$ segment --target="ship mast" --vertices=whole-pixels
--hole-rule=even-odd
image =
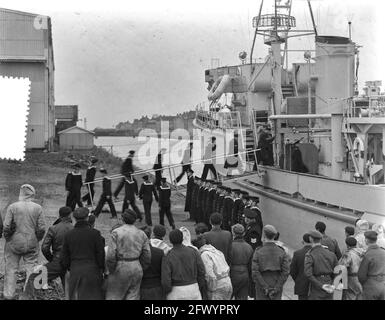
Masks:
[[[271,115],[281,115],[281,106],[283,102],[282,85],[282,71],[285,58],[288,60],[288,53],[289,51],[287,43],[289,38],[317,34],[317,31],[311,6],[310,1],[308,0],[308,4],[313,24],[313,30],[293,30],[296,26],[296,21],[295,17],[291,16],[292,0],[274,0],[274,14],[262,14],[263,0],[262,0],[258,16],[253,18],[253,27],[255,27],[255,33],[250,58],[250,62],[252,66],[252,57],[254,49],[256,34],[264,36],[264,44],[270,46],[270,64],[272,73],[271,84],[272,91],[271,100]],[[281,153],[282,145],[282,139],[278,131],[281,126],[280,120],[277,120],[276,125],[274,129],[276,138],[274,147],[275,151],[275,159],[277,164]],[[281,44],[285,44],[283,56],[281,53]],[[251,67],[251,77],[253,79],[254,67]]]

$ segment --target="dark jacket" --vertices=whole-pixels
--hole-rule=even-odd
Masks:
[[[196,201],[197,208],[201,209],[203,208],[203,204],[205,203],[203,203],[205,188],[201,186],[200,186],[198,190],[197,197],[197,203]]]
[[[195,187],[195,184],[194,177],[192,176],[188,178],[186,194],[185,206],[184,211],[186,212],[190,212],[191,205],[192,201],[193,191]]]
[[[293,279],[295,283],[294,290],[294,294],[299,295],[308,295],[309,291],[309,287],[310,283],[304,272],[304,266],[305,256],[307,252],[311,249],[311,245],[305,245],[304,247],[294,252],[290,267],[290,274]]]
[[[112,195],[111,186],[111,179],[107,177],[104,177],[103,179],[102,186],[103,190],[102,193],[107,196],[111,196]]]
[[[128,200],[135,200],[135,195],[138,195],[138,187],[136,179],[132,178],[132,180],[131,181],[127,179],[125,181],[125,198]]]
[[[281,290],[288,277],[290,268],[289,258],[283,249],[272,242],[265,243],[259,248],[255,250],[252,261],[252,279],[259,287],[263,289],[274,288],[278,290]],[[275,277],[271,277],[271,273],[275,273]]]
[[[132,157],[127,157],[123,163],[121,167],[121,174],[125,176],[127,176],[128,173],[130,173],[134,172],[133,164],[132,161]]]
[[[236,198],[234,201],[231,223],[233,225],[241,222],[241,220],[243,213],[244,206],[243,202],[240,198]]]
[[[208,216],[215,212],[214,209],[214,199],[216,194],[216,190],[214,189],[210,189],[208,192],[206,199],[206,211]]]
[[[247,243],[251,245],[254,250],[262,245],[261,238],[262,234],[262,230],[259,225],[255,222],[249,223],[246,227],[244,238]]]
[[[69,231],[73,229],[72,221],[70,217],[62,217],[59,222],[50,227],[49,227],[48,231],[43,240],[41,248],[42,253],[46,259],[50,262],[55,259],[59,259],[65,236]]]
[[[215,212],[220,213],[222,214],[223,210],[223,206],[225,197],[223,195],[219,195],[217,198]]]
[[[159,206],[162,207],[169,207],[171,204],[170,198],[171,196],[171,188],[168,186],[160,186],[158,190],[159,194]]]
[[[90,227],[87,221],[80,221],[75,224],[74,229],[68,231],[64,237],[64,240],[60,258],[60,264],[64,270],[70,270],[69,287],[69,296],[71,300],[77,299],[80,300],[100,300],[103,298],[102,291],[102,274],[105,264],[105,252],[100,232]]]
[[[197,283],[202,292],[206,288],[205,273],[205,267],[198,250],[182,245],[174,245],[174,246],[163,259],[162,264],[162,273],[161,280],[164,291],[167,295],[171,291],[173,286],[182,286]]]
[[[161,169],[162,167],[162,155],[163,154],[159,153],[156,158],[154,165],[153,164],[153,169]]]
[[[229,196],[227,196],[224,198],[222,214],[223,216],[223,228],[227,230],[229,230],[231,225],[232,213],[233,213],[234,199]]]
[[[232,243],[231,264],[230,268],[231,272],[246,272],[251,273],[251,264],[254,251],[252,247],[241,238],[235,238]]]
[[[80,191],[82,184],[82,178],[81,173],[75,174],[72,172],[71,172],[67,174],[65,184],[66,191],[71,191],[73,192]]]
[[[87,168],[85,182],[91,182],[95,180],[96,171],[96,167],[94,166],[92,166]]]
[[[338,260],[342,257],[342,256],[337,240],[330,237],[324,234],[321,240],[321,244],[328,247],[329,250],[335,254]]]
[[[377,275],[381,280],[377,280],[381,283],[385,277],[385,250],[376,244],[372,245],[369,245],[367,250],[360,265],[358,272],[358,278],[361,284],[364,285],[370,276],[374,279]]]
[[[162,262],[164,257],[164,253],[163,250],[154,247],[150,245],[151,255],[151,263],[149,267],[143,272],[143,275],[141,284],[141,288],[152,288],[161,286],[161,272]]]
[[[322,247],[322,245],[318,245],[313,247],[305,254],[304,269],[305,274],[311,283],[311,286],[317,289],[321,289],[323,284],[331,284],[332,282],[334,269],[338,262],[335,254],[326,248]]]
[[[141,199],[143,199],[143,202],[152,202],[153,198],[153,194],[157,202],[158,200],[158,195],[155,187],[153,183],[151,182],[143,183],[142,184],[139,193],[140,200]]]
[[[228,264],[229,266],[231,262],[232,248],[232,234],[228,231],[220,229],[214,228],[211,231],[204,233],[204,237],[207,241],[209,245],[210,244],[223,253]]]

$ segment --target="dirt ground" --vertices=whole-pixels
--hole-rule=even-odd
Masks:
[[[24,162],[19,163],[0,160],[0,212],[3,219],[8,205],[18,200],[20,185],[27,183],[35,187],[36,191],[36,202],[42,205],[47,229],[57,219],[59,208],[65,205],[65,199],[66,195],[64,185],[66,175],[70,170],[70,165],[73,158],[84,162],[81,171],[84,179],[87,165],[84,161],[91,155],[95,155],[100,160],[97,166],[107,168],[109,175],[118,174],[120,169],[121,160],[112,156],[104,150],[95,149],[87,153],[78,152],[74,153],[44,153],[40,152],[28,153]],[[193,222],[185,222],[189,215],[184,210],[185,198],[181,193],[173,192],[172,199],[172,211],[177,229],[184,225],[189,229],[193,238],[195,237],[194,226]],[[18,299],[51,300],[64,300],[64,294],[59,282],[54,282],[51,289],[38,291],[31,295],[21,295]],[[112,228],[119,221],[111,218],[111,214],[106,210],[97,218],[95,228],[101,231],[102,235],[106,240],[106,246],[110,241],[110,232]],[[4,266],[3,252],[4,248],[4,238],[0,238],[0,300],[2,299]],[[290,276],[284,287],[283,300],[297,299],[292,293],[294,284]],[[25,274],[21,263],[18,279],[18,293],[20,293],[24,284]],[[153,226],[159,222],[158,206],[155,201],[152,206],[152,214]],[[115,203],[119,220],[122,206],[123,190],[119,196],[120,201]],[[99,199],[101,192],[101,183],[95,186],[95,202]],[[143,206],[141,201],[136,201],[139,208],[143,213]],[[119,178],[112,182],[112,190],[119,182]],[[139,185],[143,182],[139,175],[136,179]],[[171,229],[166,220],[167,235]],[[44,263],[45,259],[41,254],[39,263]],[[138,228],[143,225],[143,222],[137,224]],[[83,195],[87,192],[84,188]]]
[[[0,212],[3,219],[7,208],[12,203],[18,200],[19,189],[22,184],[28,183],[35,187],[36,191],[36,202],[42,205],[47,229],[57,219],[59,208],[65,205],[65,199],[66,195],[64,184],[66,175],[70,170],[70,164],[71,154],[77,160],[86,159],[89,155],[94,155],[100,160],[98,166],[107,168],[109,174],[119,174],[121,161],[98,149],[94,149],[89,153],[44,153],[40,152],[28,153],[25,161],[20,163],[16,162],[0,161]],[[191,222],[181,222],[189,217],[184,211],[184,197],[178,193],[174,193],[172,197],[172,205],[174,218],[176,222],[176,227],[187,226],[194,236],[193,225]],[[109,245],[111,228],[118,222],[116,219],[111,219],[111,214],[105,209],[97,220],[95,228],[101,231],[102,235],[106,240],[106,245]],[[36,299],[63,299],[61,288],[55,288],[38,293]],[[2,297],[4,266],[3,252],[4,248],[4,238],[0,238],[0,297]],[[158,205],[154,202],[152,208],[152,212],[153,226],[159,222]],[[21,271],[18,282],[18,291],[20,291],[24,282],[25,276],[21,262]],[[123,189],[119,196],[120,201],[115,203],[119,220],[122,206]],[[101,184],[95,185],[95,202],[99,199],[101,192]],[[81,169],[84,179],[87,165],[85,163]],[[120,179],[113,180],[112,189],[114,190]],[[139,208],[143,213],[143,207],[141,201],[136,201]],[[41,254],[39,263],[44,263],[45,259]],[[140,176],[136,177],[139,185],[141,184],[142,180]],[[166,218],[166,227],[171,231]],[[88,191],[84,188],[83,195]],[[138,223],[138,228],[144,223]]]

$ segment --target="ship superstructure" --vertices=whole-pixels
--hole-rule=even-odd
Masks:
[[[384,155],[385,115],[385,96],[381,91],[381,81],[368,81],[362,95],[358,91],[359,46],[348,37],[319,35],[315,24],[310,1],[308,1],[309,13],[313,23],[312,30],[298,30],[296,18],[291,15],[292,1],[275,0],[273,13],[265,13],[262,0],[258,16],[253,19],[255,34],[249,60],[245,51],[240,53],[241,64],[205,70],[205,80],[208,84],[208,102],[197,107],[195,126],[202,130],[203,135],[226,136],[228,140],[237,140],[238,149],[257,149],[260,128],[268,123],[272,126],[272,134],[276,137],[273,144],[274,166],[259,166],[257,174],[244,176],[253,167],[249,164],[255,161],[255,151],[243,157],[231,183],[235,183],[260,195],[262,209],[268,214],[286,203],[280,210],[305,209],[338,222],[336,226],[342,223],[352,223],[364,214],[373,223],[385,223]],[[314,48],[303,49],[303,60],[296,62],[288,61],[292,51],[298,55],[298,50],[290,51],[289,40],[299,36],[309,36],[314,38]],[[254,62],[255,44],[260,35],[268,49],[268,54],[263,62]],[[300,172],[294,164],[299,153],[307,170]],[[306,220],[314,220],[309,213]]]

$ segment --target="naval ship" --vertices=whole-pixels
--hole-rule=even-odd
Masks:
[[[207,142],[214,136],[225,144],[225,149],[235,144],[239,153],[237,167],[222,171],[221,165],[216,165],[224,184],[243,189],[259,197],[264,223],[276,226],[283,240],[293,248],[299,248],[303,233],[313,229],[316,221],[324,221],[327,226],[326,233],[344,243],[344,227],[355,223],[360,218],[376,223],[385,224],[385,186],[384,181],[385,157],[385,94],[381,92],[381,81],[367,81],[362,95],[358,91],[359,47],[349,36],[319,34],[315,23],[311,2],[307,1],[312,24],[310,30],[298,29],[295,17],[291,15],[293,4],[291,0],[274,0],[271,12],[265,13],[263,1],[261,2],[258,15],[253,18],[254,38],[249,55],[243,51],[239,54],[240,63],[236,65],[216,67],[205,71],[205,81],[208,85],[208,100],[196,106],[196,116],[193,123],[202,140]],[[261,128],[268,124],[272,128],[274,164],[254,166]],[[309,37],[315,42],[312,48],[291,51],[288,43],[297,37]],[[264,61],[257,62],[253,58],[256,44],[261,38],[268,51]],[[302,162],[307,169],[306,174],[293,165],[299,153]],[[288,57],[301,51],[302,60],[294,62]]]

